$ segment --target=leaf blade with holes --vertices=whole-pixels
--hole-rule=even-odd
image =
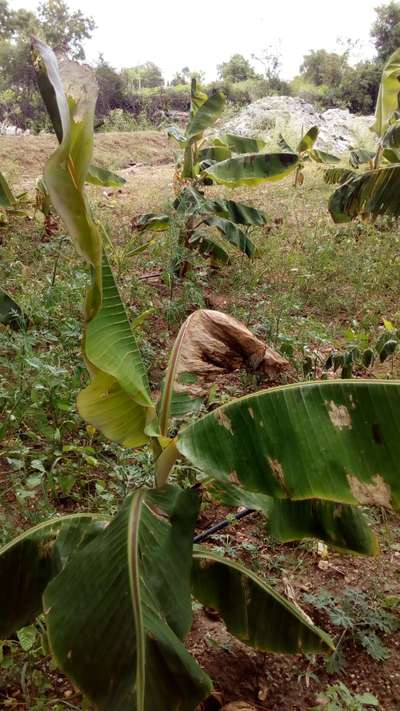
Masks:
[[[400,407],[400,388],[396,382],[360,381],[351,381],[311,383],[275,388],[231,402],[180,431],[177,438],[177,449],[195,466],[222,481],[232,481],[252,491],[263,493],[281,499],[300,500],[314,498],[351,504],[364,503],[400,508],[400,484],[398,474],[400,447],[395,418],[389,414],[398,412]]]
[[[393,165],[365,172],[361,175],[353,175],[331,195],[329,202],[329,210],[334,221],[338,223],[350,221],[362,213],[370,215],[374,218],[385,214],[395,217],[400,216],[400,203],[398,199],[398,193],[400,182],[400,165]]]
[[[73,557],[65,570],[52,581],[45,592],[44,601],[51,646],[58,664],[79,686],[100,711],[113,708],[168,711],[193,709],[210,689],[210,682],[183,646],[182,641],[191,624],[190,576],[193,532],[199,504],[196,492],[171,487],[158,492],[141,490],[128,497],[118,515],[101,535]],[[137,667],[145,674],[142,690],[138,688]],[[144,644],[137,645],[139,627],[144,632]],[[104,609],[112,609],[112,618],[104,614]],[[132,539],[137,547],[137,556],[132,549]]]

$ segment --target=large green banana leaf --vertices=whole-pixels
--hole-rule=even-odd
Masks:
[[[396,217],[400,216],[400,202],[398,198],[400,187],[400,165],[393,164],[387,167],[378,168],[350,178],[337,189],[331,196],[329,202],[329,210],[335,222],[347,222],[361,214],[368,214],[374,217],[386,214]]]
[[[31,623],[42,610],[42,595],[49,581],[63,569],[74,552],[88,543],[102,531],[107,522],[107,518],[92,514],[74,514],[42,523],[19,536],[0,550],[0,579],[3,583],[0,587],[0,639],[8,638],[23,626]]]
[[[350,179],[359,177],[359,175],[353,170],[346,168],[329,168],[324,171],[324,181],[329,185],[346,183]]]
[[[226,133],[220,136],[220,140],[228,146],[231,150],[233,152],[237,154],[250,153],[257,153],[263,150],[266,145],[265,141],[259,138],[251,138],[242,136],[235,134]]]
[[[264,493],[275,498],[300,500],[313,498],[351,504],[372,504],[400,508],[400,442],[397,418],[400,411],[400,386],[397,382],[342,381],[299,384],[271,389],[233,401],[181,430],[177,437],[177,449],[193,464],[216,479],[236,483],[251,491]]]
[[[318,137],[319,131],[318,126],[312,126],[301,139],[297,147],[297,153],[301,153],[310,151],[313,147]]]
[[[319,539],[340,552],[372,556],[377,554],[379,550],[378,540],[368,525],[362,513],[358,508],[345,504],[315,500],[296,501],[276,499],[266,495],[249,491],[231,483],[212,481],[208,487],[213,495],[224,504],[237,507],[242,506],[262,512],[266,518],[267,533],[275,539],[283,543],[305,539]]]
[[[256,185],[263,182],[280,180],[294,170],[298,163],[298,156],[295,154],[284,153],[276,154],[264,154],[258,153],[234,157],[225,161],[215,164],[203,172],[203,173],[217,183],[225,184],[232,187],[243,185]]]
[[[383,136],[392,115],[399,107],[400,79],[400,49],[397,49],[389,58],[383,69],[381,81],[376,105],[375,116],[375,123],[371,128],[379,137]]]
[[[281,596],[262,579],[239,563],[225,558],[210,550],[195,546],[193,554],[192,583],[193,595],[205,605],[218,611],[225,623],[229,632],[250,646],[260,650],[284,653],[327,653],[335,648],[329,636],[317,627],[312,622],[299,608]]]
[[[182,642],[191,625],[191,591],[192,539],[199,503],[195,491],[183,491],[177,487],[169,487],[160,491],[140,490],[127,498],[120,512],[104,532],[72,557],[68,565],[49,585],[43,595],[51,648],[58,664],[83,691],[99,711],[156,711],[192,711],[210,689],[210,681],[186,650]]]
[[[191,119],[186,129],[186,136],[188,140],[191,140],[201,136],[204,130],[212,126],[222,113],[225,105],[225,96],[220,92],[217,93],[208,98],[197,110]]]
[[[7,325],[16,330],[18,330],[25,319],[23,312],[19,305],[4,291],[0,288],[0,324]]]

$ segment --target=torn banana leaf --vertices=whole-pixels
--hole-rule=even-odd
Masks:
[[[398,198],[400,186],[400,165],[393,164],[389,166],[370,171],[351,177],[332,194],[329,201],[329,210],[335,222],[345,222],[353,219],[360,215],[369,215],[374,219],[378,216],[387,215],[397,218],[400,214],[400,202]]]

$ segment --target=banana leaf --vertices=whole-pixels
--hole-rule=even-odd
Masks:
[[[248,645],[262,651],[271,651],[281,653],[328,653],[335,647],[329,636],[312,623],[299,606],[291,603],[280,595],[265,581],[239,563],[224,557],[211,550],[195,546],[193,554],[192,589],[194,597],[207,606],[216,609],[224,621],[229,632]]]
[[[222,236],[229,242],[236,247],[248,257],[254,257],[256,250],[254,243],[250,239],[244,231],[237,227],[238,226],[229,220],[216,216],[212,216],[205,219],[206,224],[217,228]]]
[[[208,98],[197,110],[191,119],[186,129],[186,138],[189,140],[195,139],[201,136],[204,130],[212,126],[222,113],[225,105],[225,97],[222,93],[218,92],[217,93]]]
[[[266,142],[259,138],[251,138],[229,133],[226,133],[220,136],[220,140],[230,148],[232,152],[237,154],[250,153],[257,153],[263,150],[266,146]]]
[[[0,171],[0,208],[13,208],[15,204],[16,200],[12,192],[10,187],[3,174]]]
[[[345,168],[329,168],[324,171],[324,182],[330,185],[335,184],[342,184],[348,181],[349,179],[359,177],[357,173],[352,170]]]
[[[400,79],[400,49],[397,49],[389,58],[383,69],[381,81],[376,105],[375,116],[375,122],[371,128],[379,137],[383,137],[389,122],[393,114],[399,107]]]
[[[88,172],[86,176],[86,182],[97,186],[118,188],[125,184],[126,180],[120,176],[114,173],[107,169],[92,165],[89,165]]]
[[[245,204],[232,200],[216,199],[218,200],[208,201],[208,203],[218,216],[224,217],[230,220],[236,224],[247,225],[247,226],[254,225],[263,226],[267,221],[267,217],[264,212]]]
[[[27,320],[21,308],[4,290],[0,289],[0,324],[10,326],[13,330],[18,330],[21,326]]]
[[[159,232],[160,231],[164,231],[168,229],[170,225],[170,217],[165,214],[147,213],[141,216],[134,224],[134,228],[140,232],[151,231]]]
[[[238,156],[216,164],[204,172],[205,175],[215,181],[216,183],[225,184],[231,187],[243,185],[256,185],[264,182],[280,180],[294,170],[298,163],[298,155],[286,153],[274,154],[259,154],[247,154],[242,156]]]
[[[318,137],[319,131],[318,126],[312,126],[306,133],[300,141],[297,147],[296,153],[309,152],[313,147]]]
[[[3,582],[0,588],[0,638],[7,639],[22,627],[33,622],[43,609],[42,596],[47,585],[67,564],[72,554],[92,540],[104,529],[109,519],[95,514],[74,514],[44,522],[25,532],[0,549],[0,578]]]
[[[395,217],[400,216],[400,202],[398,198],[400,186],[400,164],[395,164],[370,171],[351,177],[332,194],[329,201],[329,210],[334,221],[339,223],[349,221],[361,214],[367,214],[375,218],[381,215],[389,215]]]
[[[44,606],[50,643],[57,664],[79,687],[99,711],[114,709],[121,711],[192,711],[211,688],[211,682],[186,650],[182,642],[190,627],[192,618],[191,595],[192,538],[199,505],[195,491],[183,491],[177,487],[169,487],[159,491],[139,490],[126,499],[121,510],[101,535],[75,554],[57,577],[53,578],[44,593]]]
[[[198,468],[221,481],[235,483],[251,491],[263,493],[278,499],[304,500],[313,498],[347,504],[377,505],[396,508],[400,508],[400,479],[398,467],[400,451],[396,414],[400,407],[400,386],[396,381],[339,381],[310,383],[274,388],[232,401],[181,430],[175,442],[179,452]]]
[[[266,518],[266,528],[269,535],[282,543],[317,538],[339,552],[370,556],[378,555],[379,550],[378,539],[369,527],[363,514],[357,507],[326,501],[313,500],[297,501],[275,499],[264,494],[252,492],[233,484],[214,480],[207,487],[213,497],[225,505],[250,508],[262,512]]]
[[[313,149],[309,151],[310,158],[315,162],[325,164],[339,163],[341,159],[336,156],[328,153],[319,149]]]

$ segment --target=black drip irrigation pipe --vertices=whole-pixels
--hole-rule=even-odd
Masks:
[[[257,510],[249,508],[246,508],[240,512],[235,515],[234,518],[226,519],[216,524],[197,535],[193,538],[193,542],[196,543],[202,542],[209,538],[213,534],[229,526],[233,523],[255,512]]]

